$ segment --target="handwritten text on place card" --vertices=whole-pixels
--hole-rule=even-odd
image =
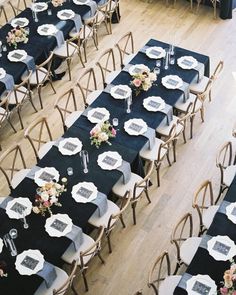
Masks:
[[[205,295],[209,294],[209,293],[211,289],[212,288],[198,281],[197,280],[194,284],[193,288],[191,289],[194,291],[198,293],[198,294]]]
[[[114,93],[124,97],[124,95],[125,97],[127,93],[128,92],[120,88],[117,88]]]
[[[117,163],[117,159],[115,159],[109,156],[107,156],[101,161],[104,162],[106,164],[111,165],[109,166],[113,166]]]
[[[20,203],[16,202],[14,204],[10,209],[15,212],[17,213],[21,213],[20,214],[26,210],[28,208]]]
[[[77,145],[72,143],[68,141],[68,142],[65,143],[63,147],[63,148],[73,152],[77,147]]]
[[[90,197],[93,192],[93,191],[90,190],[84,187],[79,187],[81,188],[77,191],[77,195],[78,194],[87,199]]]
[[[22,265],[32,270],[34,270],[38,264],[39,262],[39,261],[29,256],[26,256],[22,262],[21,261],[21,265]]]
[[[156,109],[158,109],[159,108],[161,104],[155,101],[151,100],[148,102],[148,106],[150,106]]]
[[[141,131],[143,127],[137,124],[132,122],[129,126],[129,129],[133,130],[137,132],[140,132]]]
[[[61,232],[63,232],[67,226],[67,224],[58,219],[55,219],[53,223],[52,222],[51,227]]]
[[[55,176],[45,171],[43,171],[41,175],[40,174],[39,178],[45,181],[51,181],[54,177]]]
[[[228,255],[229,251],[230,251],[231,247],[222,243],[218,241],[216,241],[212,249],[224,255]]]

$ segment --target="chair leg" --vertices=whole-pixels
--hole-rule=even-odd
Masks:
[[[52,82],[51,77],[50,77],[48,81],[49,81],[51,87],[54,93],[55,95],[56,93],[56,91],[54,87]]]
[[[200,109],[201,119],[203,123],[204,121],[204,107],[202,105],[202,108]]]
[[[7,120],[14,132],[17,133],[17,132],[11,121],[10,116]]]
[[[179,261],[177,261],[175,270],[173,274],[174,275],[176,275],[182,263]]]
[[[89,291],[89,289],[87,280],[86,275],[86,269],[83,269],[82,271],[82,275],[84,282],[86,292],[87,291]]]
[[[171,166],[171,164],[169,154],[169,150],[168,148],[167,153],[166,155],[169,166]]]
[[[184,143],[187,143],[185,131],[185,128],[184,128],[182,133],[183,135]]]
[[[43,106],[41,94],[41,86],[39,86],[37,90],[38,90],[38,93],[40,105],[41,109],[43,109]]]
[[[137,203],[136,202],[131,204],[133,217],[133,224],[136,225],[136,205]]]
[[[172,146],[173,144],[173,154],[174,162],[176,162],[176,149],[177,139],[174,139],[173,142]]]
[[[149,194],[147,189],[144,190],[145,194],[145,195],[149,203],[151,203],[151,198],[150,200]]]
[[[71,288],[72,290],[75,295],[79,295],[79,294],[76,290],[72,281]]]
[[[70,68],[71,63],[71,59],[67,59],[67,63],[69,76],[69,80],[71,81],[72,80],[71,73],[71,66]]]
[[[33,102],[33,100],[32,95],[30,90],[29,92],[29,100],[32,106],[35,111],[35,112],[39,112],[38,111],[35,106]]]
[[[194,138],[193,137],[193,125],[194,117],[196,116],[192,116],[190,119],[190,139]]]
[[[105,262],[100,253],[99,251],[97,254],[97,255],[101,261],[103,265],[104,263],[105,265]]]
[[[212,100],[212,94],[210,89],[209,94],[209,102],[213,101]]]
[[[157,164],[156,165],[157,179],[157,186],[160,187],[160,169],[161,163]]]
[[[122,213],[120,216],[120,220],[122,224],[123,228],[126,228],[125,222],[124,221]]]
[[[110,253],[112,253],[112,249],[110,237],[111,232],[110,231],[107,235],[108,246],[109,252]]]
[[[23,121],[22,120],[20,112],[20,110],[18,107],[17,111],[20,123],[21,127],[21,129],[24,129]]]
[[[81,63],[84,68],[85,66],[85,65],[83,61],[82,56],[80,49],[78,51],[78,55]]]
[[[84,40],[83,45],[84,54],[85,60],[85,64],[87,61],[87,54],[86,50],[87,46],[87,40]]]

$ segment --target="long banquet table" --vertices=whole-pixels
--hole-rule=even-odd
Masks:
[[[210,276],[216,283],[218,288],[223,287],[222,283],[224,274],[225,271],[230,268],[230,264],[229,260],[223,261],[217,261],[209,254],[208,250],[201,247],[199,247],[193,259],[187,269],[186,273],[193,276],[200,274],[204,275],[206,274]],[[212,237],[214,237],[218,235],[227,236],[236,243],[236,231],[235,229],[236,225],[231,221],[230,221],[225,213],[221,213],[223,210],[219,209],[215,216],[211,225],[206,234]],[[224,202],[232,203],[236,202],[236,175],[222,203],[220,207],[224,206]],[[180,282],[174,291],[174,295],[187,294],[187,292],[183,287],[184,285]]]
[[[53,213],[65,213],[69,215],[74,224],[82,228],[85,233],[87,230],[88,220],[98,207],[92,203],[77,203],[71,196],[71,187],[81,181],[91,181],[96,185],[99,191],[105,194],[110,198],[113,185],[121,178],[121,172],[116,170],[109,171],[103,170],[98,166],[97,161],[98,155],[106,151],[117,151],[122,157],[126,161],[131,164],[131,170],[142,175],[143,170],[139,155],[139,150],[147,143],[147,138],[142,136],[132,137],[127,134],[123,129],[123,122],[131,118],[142,118],[150,128],[156,129],[162,121],[167,119],[164,113],[159,112],[155,113],[149,112],[143,107],[143,99],[152,95],[159,95],[164,99],[166,103],[173,107],[178,100],[183,98],[183,92],[176,90],[168,90],[163,87],[160,82],[163,76],[169,74],[177,74],[182,77],[184,81],[190,83],[196,80],[197,74],[196,70],[190,70],[186,71],[181,69],[175,64],[167,70],[162,69],[160,74],[157,80],[147,92],[142,92],[137,96],[133,98],[133,102],[131,108],[131,113],[127,115],[124,100],[114,100],[109,93],[103,91],[89,108],[104,107],[110,112],[110,118],[119,117],[119,124],[116,138],[111,139],[112,146],[104,144],[98,149],[90,144],[89,132],[94,125],[89,122],[85,115],[81,115],[73,125],[62,137],[78,137],[82,142],[83,148],[88,151],[90,160],[89,165],[89,173],[85,175],[82,171],[80,158],[78,154],[71,156],[64,156],[59,152],[57,147],[53,146],[49,151],[36,165],[40,167],[55,167],[59,172],[61,177],[66,176],[67,167],[73,167],[74,173],[72,176],[68,176],[68,181],[67,192],[63,193],[60,199],[63,207],[52,207]],[[18,229],[18,237],[16,240],[16,246],[19,254],[26,249],[38,249],[44,256],[46,261],[58,266],[62,265],[61,256],[72,241],[64,237],[60,238],[52,238],[45,231],[44,227],[45,221],[45,217],[31,213],[27,218],[30,228],[26,230],[22,228],[22,224],[19,220],[9,219],[5,211],[0,208],[0,234],[1,238],[5,234],[12,228]],[[32,295],[41,283],[43,279],[36,275],[28,276],[21,276],[14,267],[15,258],[10,256],[9,252],[4,246],[1,254],[0,252],[0,261],[3,260],[7,263],[8,278],[0,278],[0,289],[1,293],[9,295],[15,295],[15,290],[20,290],[23,295]],[[11,191],[11,197],[28,197],[33,203],[37,186],[32,179],[26,177],[15,189]],[[184,49],[176,47],[175,50],[176,58],[185,55],[191,55],[204,64],[205,68],[205,75],[209,76],[209,57]],[[142,63],[148,66],[152,69],[155,65],[155,61],[148,58],[143,52],[139,51],[131,62],[131,64]],[[123,84],[129,84],[131,77],[126,71],[121,71],[119,75],[112,81],[112,85]],[[146,46],[161,46],[168,49],[168,44],[152,39],[146,43]]]

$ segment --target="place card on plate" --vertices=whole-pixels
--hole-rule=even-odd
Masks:
[[[162,85],[169,89],[177,89],[181,87],[182,87],[183,83],[183,81],[179,76],[175,75],[168,75],[162,78]]]
[[[44,257],[39,250],[34,250],[30,249],[25,251],[24,251],[18,255],[17,255],[15,263],[16,268],[18,272],[22,275],[31,275],[35,274],[43,268],[44,262]]]
[[[27,198],[18,197],[20,198],[15,198],[7,203],[6,208],[6,212],[9,218],[15,219],[19,219],[23,217],[23,215],[26,216],[30,214],[32,209],[32,205],[31,201]]]
[[[215,260],[220,261],[225,261],[230,259],[234,256],[236,255],[236,246],[234,242],[227,236],[222,236],[218,235],[210,239],[207,243],[207,249],[209,253]]]
[[[155,112],[165,109],[165,102],[161,97],[157,96],[151,96],[143,100],[143,105],[146,110],[150,111]]]
[[[214,281],[207,275],[195,275],[197,276],[192,276],[186,283],[187,287],[186,289],[188,293],[188,295],[211,295],[216,294],[217,288],[217,287]]]
[[[2,68],[0,68],[0,79],[3,79],[6,75],[6,71]]]
[[[34,179],[35,183],[39,185],[39,186],[43,186],[45,183],[50,182],[54,180],[57,182],[59,181],[59,172],[53,167],[44,167],[46,168],[41,168],[41,169],[35,172],[35,176]]]
[[[166,52],[162,47],[152,46],[154,47],[150,47],[146,49],[146,54],[149,58],[154,59],[159,59],[165,57],[166,53]]]
[[[39,26],[37,29],[38,34],[42,36],[48,36],[53,35],[59,30],[56,28],[57,27],[51,24],[46,24]]]
[[[74,155],[81,151],[82,147],[82,143],[78,138],[74,138],[70,137],[71,138],[66,138],[60,141],[58,146],[58,150],[64,155]]]
[[[110,115],[109,111],[105,108],[95,108],[88,111],[87,116],[88,120],[92,123],[98,123],[103,122],[109,120],[110,116]]]
[[[150,70],[146,65],[142,64],[134,64],[136,65],[131,65],[128,70],[130,75],[138,74],[139,73],[144,71],[149,72],[150,72]]]
[[[32,7],[32,10],[36,12],[40,12],[44,11],[48,9],[48,4],[45,2],[36,2],[38,3],[33,3],[31,7]]]
[[[130,87],[126,85],[118,85],[113,87],[112,87],[110,91],[111,96],[116,99],[125,99],[131,95],[132,93],[132,91]]]
[[[15,28],[15,27],[19,26],[20,27],[24,27],[28,25],[29,24],[29,20],[26,18],[16,18],[11,21],[11,26]]]
[[[13,62],[20,62],[26,59],[27,55],[27,52],[25,50],[21,50],[17,49],[17,50],[10,51],[7,56],[8,59]]]
[[[178,66],[182,68],[183,69],[193,69],[197,67],[198,66],[198,62],[194,57],[190,56],[183,56],[179,58],[178,58],[177,62]]]
[[[232,203],[226,207],[226,214],[229,220],[230,220],[234,223],[236,224],[236,202],[235,202],[233,203]]]
[[[71,218],[66,214],[58,214],[54,215],[50,216],[52,217],[47,218],[45,225],[45,229],[48,234],[53,237],[59,237],[64,236],[70,232],[71,232],[73,223],[72,222]]]
[[[89,202],[93,200],[97,197],[98,191],[96,186],[91,182],[81,182],[73,186],[72,191],[72,196],[75,200],[75,201],[84,203]]]
[[[124,127],[125,131],[130,135],[134,135],[137,136],[142,134],[146,132],[147,130],[147,126],[146,122],[141,119],[138,119],[134,118],[136,119],[131,119],[125,122]]]
[[[75,15],[74,11],[70,9],[63,9],[65,10],[61,10],[57,12],[57,17],[62,20],[65,20],[72,19]]]
[[[122,162],[122,158],[119,154],[118,152],[114,152],[108,151],[110,152],[105,152],[99,155],[98,158],[97,162],[100,167],[105,170],[112,170],[116,169],[121,166]]]

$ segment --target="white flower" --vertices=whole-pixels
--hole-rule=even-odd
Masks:
[[[156,74],[152,72],[149,74],[149,77],[151,81],[155,81],[157,78]]]
[[[39,208],[35,206],[32,208],[32,209],[35,214],[39,214],[40,212]]]
[[[53,203],[57,203],[58,202],[58,198],[56,196],[52,196],[50,199],[50,201],[53,205]]]
[[[57,190],[61,189],[61,185],[59,183],[55,183],[55,187]]]
[[[98,135],[98,139],[102,141],[107,141],[109,139],[108,135],[104,132],[102,132]]]
[[[42,197],[40,198],[44,201],[48,201],[49,197],[50,196],[46,193],[48,192],[42,192],[40,197]]]

